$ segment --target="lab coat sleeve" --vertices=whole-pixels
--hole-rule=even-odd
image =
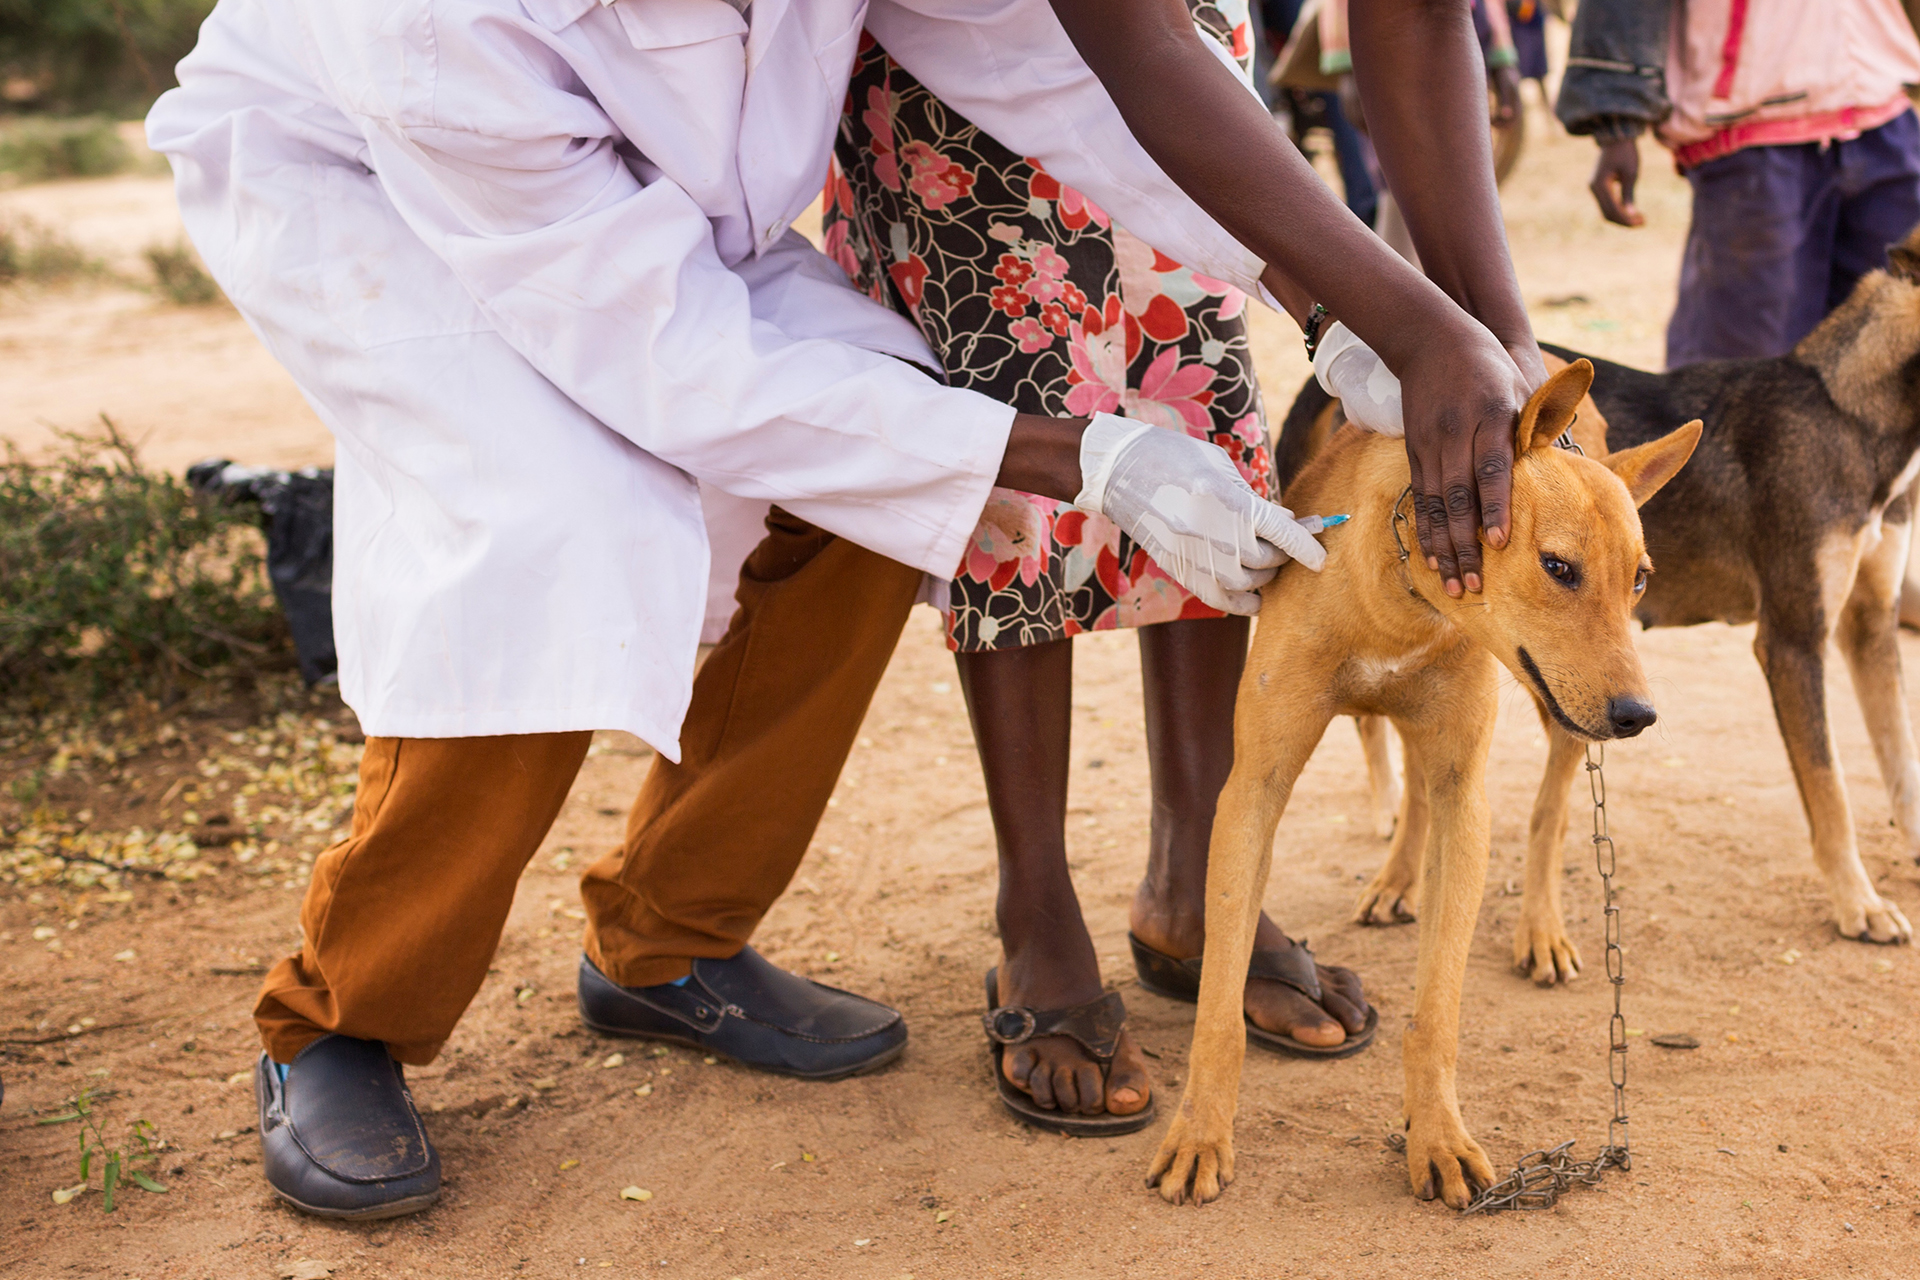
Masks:
[[[1014,411],[983,396],[946,387],[900,360],[828,338],[798,337],[754,311],[748,283],[718,257],[708,218],[688,193],[664,177],[642,184],[599,105],[540,60],[537,37],[511,26],[448,31],[436,56],[464,62],[460,76],[439,77],[447,94],[460,85],[511,86],[512,90],[451,105],[444,93],[368,95],[357,104],[379,183],[411,227],[452,269],[502,336],[573,401],[645,450],[728,494],[774,503],[841,536],[930,573],[951,574],[982,509],[1004,451]]]
[[[1186,195],[1141,147],[1103,86],[1080,56],[1045,0],[872,0],[865,26],[896,61],[946,103],[1010,150],[1038,160],[1050,176],[1086,194],[1132,234],[1186,266],[1265,298],[1258,279],[1265,265]],[[1207,41],[1231,67],[1224,51]]]

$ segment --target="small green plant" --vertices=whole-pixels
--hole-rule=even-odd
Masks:
[[[79,1122],[79,1185],[54,1191],[53,1200],[62,1205],[90,1188],[96,1161],[101,1175],[104,1212],[114,1212],[116,1194],[123,1182],[129,1182],[150,1194],[167,1194],[169,1189],[152,1175],[164,1145],[151,1122],[137,1118],[130,1123],[124,1144],[112,1144],[103,1128],[94,1104],[101,1099],[97,1091],[88,1089],[69,1102],[67,1111],[36,1120],[39,1125]]]
[[[0,129],[0,171],[23,183],[65,178],[102,176],[121,172],[133,166],[134,156],[111,119],[99,117],[64,120],[25,118]]]
[[[100,433],[65,435],[65,451],[47,461],[30,461],[10,446],[0,458],[0,698],[91,698],[140,691],[169,706],[183,691],[181,679],[284,665],[291,657],[287,634],[264,571],[264,540],[249,510],[200,500],[179,478],[144,467],[133,445],[103,415]]]
[[[102,267],[77,246],[54,230],[28,219],[21,219],[17,223],[0,225],[0,284],[18,282],[53,283],[79,276],[100,273]]]
[[[156,243],[147,246],[143,253],[153,272],[157,286],[165,297],[175,305],[190,306],[204,305],[219,300],[222,295],[217,285],[202,267],[194,251],[182,241],[170,246]]]

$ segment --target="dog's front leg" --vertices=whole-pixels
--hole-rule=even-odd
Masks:
[[[1566,933],[1561,897],[1564,847],[1569,817],[1569,793],[1584,755],[1585,744],[1558,726],[1542,711],[1549,746],[1548,760],[1532,814],[1524,874],[1523,901],[1513,943],[1514,966],[1542,986],[1573,978],[1582,968],[1578,950]]]
[[[1217,1198],[1235,1172],[1232,1133],[1245,1048],[1244,989],[1277,826],[1294,784],[1330,720],[1323,673],[1295,667],[1287,679],[1279,662],[1265,664],[1258,636],[1237,701],[1234,766],[1218,800],[1210,844],[1206,886],[1205,958],[1187,1081],[1179,1107],[1150,1167],[1147,1182],[1172,1204],[1189,1197],[1197,1204]],[[1274,643],[1266,652],[1286,654],[1289,647]]]
[[[1461,672],[1467,688],[1433,706],[1429,722],[1403,727],[1403,737],[1417,745],[1425,763],[1433,826],[1427,843],[1414,1012],[1403,1046],[1408,1172],[1413,1193],[1422,1199],[1441,1198],[1452,1208],[1464,1208],[1476,1191],[1493,1183],[1492,1167],[1483,1149],[1469,1136],[1459,1110],[1456,1081],[1459,1017],[1464,974],[1483,894],[1490,837],[1489,811],[1485,791],[1485,764],[1496,707],[1496,689],[1490,660],[1477,672]]]
[[[1426,777],[1418,748],[1403,731],[1402,742],[1406,776],[1400,815],[1385,864],[1365,886],[1356,901],[1353,920],[1361,925],[1409,923],[1417,918],[1421,890],[1422,868],[1430,822]]]
[[[1754,645],[1770,688],[1778,722],[1812,834],[1814,860],[1828,887],[1839,931],[1845,937],[1884,943],[1911,941],[1913,930],[1898,907],[1877,893],[1859,855],[1850,806],[1840,764],[1834,754],[1825,698],[1824,671],[1824,628],[1809,627],[1803,620],[1762,618]]]

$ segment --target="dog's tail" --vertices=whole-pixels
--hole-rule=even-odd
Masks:
[[[1273,445],[1274,465],[1277,485],[1281,496],[1325,443],[1331,418],[1328,412],[1334,398],[1310,375],[1289,410]]]

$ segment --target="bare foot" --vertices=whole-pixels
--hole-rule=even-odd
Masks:
[[[1335,965],[1317,964],[1323,997],[1319,1005],[1289,985],[1264,979],[1248,979],[1245,990],[1245,1011],[1257,1027],[1315,1047],[1334,1048],[1365,1028],[1368,1008],[1360,977],[1350,969]],[[1145,882],[1136,893],[1130,923],[1135,936],[1154,949],[1181,959],[1201,954],[1204,948],[1203,904],[1195,903],[1183,911],[1151,898]],[[1284,951],[1296,946],[1263,911],[1255,934],[1254,949]]]
[[[1084,1046],[1066,1036],[1043,1036],[1007,1048],[1001,1060],[1006,1079],[1031,1096],[1037,1106],[1070,1114],[1136,1115],[1150,1103],[1152,1087],[1145,1060],[1129,1030],[1121,1030],[1114,1059],[1105,1072]],[[998,973],[999,1004],[1040,1009],[1070,1008],[1099,998],[1103,991],[1097,972],[1074,976],[1067,971],[1079,967],[1060,957],[1006,955]]]

